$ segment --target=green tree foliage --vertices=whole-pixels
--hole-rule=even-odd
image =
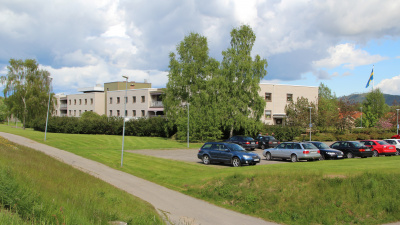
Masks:
[[[221,67],[219,62],[209,56],[209,51],[206,38],[196,33],[190,33],[177,47],[177,54],[170,53],[168,81],[163,102],[166,115],[172,124],[177,124],[177,139],[185,139],[187,133],[188,115],[189,109],[189,134],[191,140],[213,140],[221,138],[224,130],[229,130],[231,136],[234,131],[249,134],[255,134],[260,126],[259,120],[263,112],[265,102],[258,94],[260,81],[266,74],[267,61],[257,55],[253,61],[250,54],[255,40],[255,35],[249,26],[242,26],[231,31],[231,48],[222,53],[224,57]]]
[[[308,128],[309,127],[310,119],[310,108],[308,107],[311,107],[311,123],[314,124],[317,120],[317,115],[316,106],[314,102],[309,102],[307,98],[303,97],[298,97],[296,101],[293,101],[288,104],[285,108],[286,116],[286,124],[293,126],[304,127]]]
[[[368,127],[372,127],[376,125],[377,121],[385,115],[389,110],[389,106],[385,103],[385,99],[383,94],[378,87],[377,89],[373,90],[367,94],[365,99],[362,103],[363,111],[364,114],[365,112],[365,119],[366,121],[365,126]]]
[[[192,33],[183,40],[177,47],[177,52],[178,56],[174,53],[170,53],[170,61],[167,87],[163,101],[165,112],[170,121],[177,126],[177,139],[185,139],[187,132],[188,110],[189,114],[190,139],[203,140],[203,138],[208,137],[216,139],[220,137],[222,133],[219,129],[220,122],[218,118],[219,108],[214,106],[218,105],[215,86],[213,81],[214,77],[218,72],[219,63],[214,59],[209,57],[209,51],[206,38],[196,33]]]
[[[343,131],[347,129],[349,129],[357,125],[355,123],[354,116],[357,111],[357,104],[350,100],[346,98],[338,100],[339,114],[339,119],[336,125],[339,130]]]
[[[0,122],[3,121],[5,121],[8,116],[8,109],[5,103],[4,102],[4,98],[2,97],[0,97]]]
[[[322,129],[326,129],[335,125],[339,118],[338,103],[337,97],[336,96],[327,86],[322,83],[321,83],[318,90],[319,91],[318,96],[318,126]]]
[[[50,82],[50,74],[48,71],[39,69],[38,63],[33,59],[20,60],[10,59],[8,69],[7,75],[1,77],[1,81],[5,85],[4,89],[5,103],[12,114],[22,121],[25,129],[26,123],[32,121],[35,119],[41,117],[45,119],[48,105]],[[51,103],[50,106],[50,112],[52,112],[55,104]]]
[[[257,93],[260,89],[259,84],[261,80],[267,73],[266,68],[268,64],[266,60],[257,55],[252,59],[251,53],[256,37],[250,26],[244,25],[231,31],[231,47],[222,53],[223,57],[221,72],[222,77],[221,88],[219,94],[223,96],[224,101],[223,108],[223,127],[230,130],[230,136],[232,136],[234,130],[244,130],[246,134],[251,135],[256,133],[259,129],[259,121],[263,113],[265,105],[265,100]]]

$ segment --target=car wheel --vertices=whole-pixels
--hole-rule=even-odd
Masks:
[[[400,155],[400,150],[397,150],[395,154],[396,156]]]
[[[261,145],[261,149],[264,150],[265,149],[265,145]]]
[[[297,162],[298,160],[297,155],[293,154],[291,156],[291,162]]]
[[[271,153],[269,152],[267,152],[265,158],[266,156],[266,160],[271,160],[272,158]]]
[[[376,149],[375,151],[374,149],[373,153],[373,157],[379,157],[379,154]]]
[[[209,165],[210,164],[210,160],[208,155],[204,155],[202,158],[202,160],[205,165]]]
[[[354,157],[353,153],[349,152],[346,154],[347,158],[353,158]]]
[[[320,160],[325,160],[325,155],[323,154],[322,153],[319,159]]]
[[[240,159],[236,157],[235,156],[232,160],[232,166],[235,167],[240,167],[241,165]]]

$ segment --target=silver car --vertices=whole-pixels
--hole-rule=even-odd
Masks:
[[[268,160],[277,159],[289,159],[293,162],[297,162],[299,160],[317,160],[321,157],[319,149],[311,143],[301,142],[285,142],[280,144],[276,147],[275,148],[265,149],[263,152],[264,157]]]

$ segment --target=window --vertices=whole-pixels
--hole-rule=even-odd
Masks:
[[[144,103],[145,101],[145,96],[141,96],[141,102]]]
[[[74,110],[74,116],[76,116],[76,110]]]
[[[126,109],[125,111],[125,117],[129,116],[128,115],[128,111]]]
[[[69,100],[69,105],[71,105],[71,100]]]
[[[93,98],[91,98],[91,105],[93,105]]]
[[[293,94],[287,94],[287,102],[292,102],[293,100]]]
[[[69,115],[72,116],[72,110],[69,110]]]
[[[267,93],[266,91],[265,96],[265,101],[270,101],[268,102],[272,101],[272,94],[271,93]]]
[[[76,99],[74,99],[74,105],[76,105]]]
[[[79,116],[81,116],[81,110],[79,110]]]
[[[128,103],[128,97],[124,97],[125,101],[125,103]]]
[[[112,104],[112,97],[110,97],[109,102],[109,104]]]
[[[111,118],[112,114],[112,110],[109,111],[109,115]]]
[[[82,99],[79,99],[79,105],[82,105]]]
[[[87,105],[87,99],[85,99],[85,105]]]
[[[132,114],[133,112],[133,117],[136,117],[136,110],[133,110]]]
[[[271,119],[271,110],[265,110],[265,119]]]
[[[120,97],[117,97],[117,104],[120,104]]]
[[[145,110],[141,110],[141,116],[144,117],[145,115]]]
[[[136,103],[136,96],[133,96],[132,98],[132,102],[135,103]]]
[[[120,114],[120,110],[117,110],[117,115],[119,118]]]

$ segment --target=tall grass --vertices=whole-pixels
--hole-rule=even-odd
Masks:
[[[23,221],[33,224],[107,224],[111,221],[124,221],[130,224],[163,224],[162,220],[154,208],[149,204],[100,180],[69,166],[41,153],[28,148],[16,145],[0,137],[0,205],[10,213],[2,213],[0,222],[3,218],[7,221],[13,221],[16,214]]]
[[[112,146],[115,136],[96,136],[101,145],[87,141],[85,147],[80,146],[77,142],[68,147],[66,143],[71,143],[68,135],[60,136],[58,142],[51,145],[65,145],[67,150],[84,157],[96,160],[105,164],[181,192],[213,203],[217,205],[271,221],[288,224],[381,224],[400,220],[400,172],[397,167],[400,163],[400,157],[384,157],[361,159],[328,160],[324,161],[291,163],[235,168],[227,166],[206,166],[200,163],[188,163],[128,153],[124,154],[124,167],[120,168],[120,150]],[[18,134],[30,138],[38,134],[32,131],[25,131]],[[145,141],[157,145],[158,138],[149,138]],[[93,135],[79,135],[78,139],[91,139]],[[177,146],[181,143],[174,144],[172,140],[165,140],[169,146]],[[150,143],[144,148],[151,149]]]

